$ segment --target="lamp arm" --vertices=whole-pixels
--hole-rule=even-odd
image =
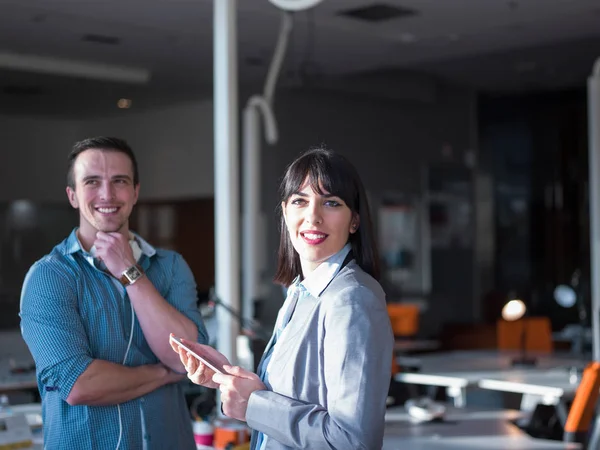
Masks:
[[[233,317],[237,320],[244,331],[252,337],[260,339],[266,342],[268,342],[270,338],[270,334],[257,322],[251,319],[246,319],[238,312],[222,301],[216,294],[213,287],[211,288],[209,296],[209,301],[214,304],[222,307]]]
[[[269,68],[264,87],[263,96],[267,102],[271,105],[273,101],[274,93],[279,73],[281,69],[289,41],[289,37],[293,28],[293,13],[284,11],[282,14],[282,19],[278,39],[272,60]]]

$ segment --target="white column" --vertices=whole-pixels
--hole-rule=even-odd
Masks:
[[[234,310],[239,311],[239,266],[239,232],[238,125],[237,54],[236,29],[236,0],[213,0],[214,14],[214,133],[215,222],[215,293],[219,299]],[[236,365],[236,337],[239,332],[239,324],[224,308],[216,307],[218,329],[216,347]]]
[[[588,117],[589,139],[589,156],[590,222],[591,268],[590,268],[592,303],[593,357],[595,361],[600,361],[600,57],[595,63],[592,75],[588,78]]]
[[[242,295],[243,317],[247,320],[254,320],[254,307],[253,303],[257,298],[262,258],[259,256],[266,244],[261,238],[265,233],[259,233],[260,221],[261,208],[260,195],[260,163],[261,141],[260,116],[259,110],[254,106],[247,106],[243,114],[243,160],[244,167],[243,188],[243,215],[244,219],[243,234],[243,249],[242,253],[243,263],[243,284]]]

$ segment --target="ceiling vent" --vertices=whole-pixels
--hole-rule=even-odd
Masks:
[[[82,41],[87,42],[106,45],[116,45],[120,44],[121,40],[120,38],[112,36],[93,34],[87,34],[82,37]]]
[[[338,15],[369,22],[380,22],[402,17],[408,17],[417,15],[417,11],[406,8],[393,6],[382,3],[376,3],[371,5],[340,11]]]

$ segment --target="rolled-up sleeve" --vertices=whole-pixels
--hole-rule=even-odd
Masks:
[[[75,382],[93,360],[86,332],[79,314],[75,281],[57,267],[53,267],[52,261],[43,260],[33,265],[26,276],[22,289],[20,309],[21,331],[35,362],[39,388],[57,391],[62,399],[66,400]]]
[[[199,310],[197,304],[197,297],[198,299],[197,288],[193,274],[189,266],[180,254],[175,253],[175,260],[173,266],[172,275],[173,279],[165,299],[169,303],[194,323],[198,330],[198,337],[197,341],[202,344],[208,344],[209,340],[208,332],[205,327]]]

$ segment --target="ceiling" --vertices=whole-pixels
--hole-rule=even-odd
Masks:
[[[506,91],[583,86],[595,59],[600,56],[600,3],[595,0],[388,0],[326,0],[311,11],[295,13],[295,25],[281,80],[281,85],[334,80],[366,73],[397,74],[401,72],[417,73],[488,91]],[[213,0],[20,0],[0,0],[0,53],[6,53],[148,70],[151,74],[150,82],[143,84],[96,80],[80,77],[36,73],[12,69],[0,69],[0,111],[14,113],[79,115],[117,113],[118,98],[132,98],[132,109],[210,96],[212,91],[212,28]],[[267,0],[238,0],[239,81],[243,85],[255,85],[264,79],[276,40],[280,21],[280,12]],[[378,20],[366,20],[342,13],[363,7],[376,16],[399,15]]]

